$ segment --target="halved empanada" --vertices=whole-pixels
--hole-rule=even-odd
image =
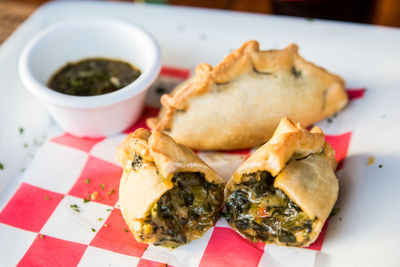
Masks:
[[[245,161],[232,176],[225,189],[225,202],[230,224],[241,233],[251,240],[281,245],[302,247],[311,244],[318,236],[337,199],[338,193],[338,181],[334,173],[336,167],[335,152],[325,140],[322,131],[316,126],[309,132],[285,117],[281,121],[272,138]]]
[[[314,65],[299,56],[297,46],[292,44],[282,50],[260,51],[258,41],[248,41],[242,47],[226,57],[219,65],[214,68],[204,62],[197,66],[195,75],[177,87],[171,94],[162,96],[161,101],[163,106],[158,116],[147,121],[151,129],[164,131],[173,137],[176,142],[183,144],[193,149],[210,150],[227,150],[247,148],[256,146],[265,142],[271,137],[281,118],[287,116],[299,122],[306,127],[339,111],[347,102],[347,95],[344,89],[344,82],[342,78]]]
[[[118,148],[117,157],[124,169],[120,184],[119,200],[122,214],[127,224],[138,242],[171,247],[177,247],[198,238],[215,223],[223,203],[223,189],[224,185],[220,177],[193,152],[185,146],[177,144],[168,136],[160,132],[151,133],[144,129],[139,129],[129,135]]]

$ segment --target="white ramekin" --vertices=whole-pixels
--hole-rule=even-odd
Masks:
[[[43,102],[53,117],[64,130],[79,137],[97,137],[111,135],[122,131],[130,127],[140,117],[143,107],[147,90],[157,77],[161,68],[159,46],[151,35],[139,27],[129,23],[107,18],[82,18],[66,20],[53,25],[37,34],[24,48],[20,57],[19,66],[20,76],[26,88]],[[75,61],[93,57],[119,59],[130,63],[141,70],[141,74],[138,79],[125,87],[111,93],[95,96],[74,96],[63,94],[48,88],[47,83],[52,74],[58,70],[68,62]]]

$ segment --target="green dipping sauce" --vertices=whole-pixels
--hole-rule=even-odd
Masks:
[[[68,63],[54,74],[50,79],[48,83],[48,87],[58,92],[65,94],[77,96],[92,96],[104,94],[112,92],[122,88],[126,86],[138,78],[142,72],[138,69],[126,62],[118,60],[103,58],[89,58],[76,62]]]

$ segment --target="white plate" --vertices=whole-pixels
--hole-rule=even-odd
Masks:
[[[400,30],[391,28],[317,20],[309,21],[304,19],[202,9],[181,8],[168,6],[105,2],[56,2],[41,6],[0,48],[0,162],[4,164],[4,170],[0,171],[0,208],[4,205],[19,181],[21,169],[28,163],[35,149],[45,136],[50,136],[60,132],[39,103],[25,91],[18,76],[17,67],[18,58],[23,46],[35,33],[57,21],[73,17],[107,16],[134,22],[151,32],[158,40],[162,48],[162,64],[190,68],[203,61],[215,65],[229,52],[238,47],[246,40],[257,39],[263,48],[281,48],[292,42],[299,44],[301,54],[306,58],[344,77],[348,87],[367,87],[367,93],[359,104],[354,117],[354,130],[345,166],[341,173],[341,191],[339,200],[340,214],[331,220],[322,250],[317,257],[316,266],[399,266],[400,254],[398,249],[400,212],[400,103]],[[374,156],[377,163],[372,167],[367,165],[368,156]],[[24,127],[24,133],[19,135],[19,127]],[[378,168],[376,164],[382,164],[384,168]],[[28,144],[29,148],[24,148],[24,143]]]

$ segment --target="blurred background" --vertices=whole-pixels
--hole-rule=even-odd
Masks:
[[[344,21],[372,24],[396,27],[400,27],[400,0],[146,0],[137,1],[127,0],[120,0],[118,1],[147,3],[156,4],[165,4],[208,8],[247,12],[304,17],[311,20],[315,18]],[[42,4],[48,2],[48,0],[0,0],[0,44],[37,8]]]

